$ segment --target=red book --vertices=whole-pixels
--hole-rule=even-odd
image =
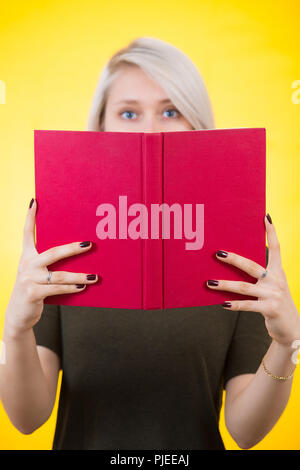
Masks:
[[[187,307],[217,304],[227,300],[256,298],[234,293],[209,289],[206,284],[207,279],[241,280],[254,283],[258,281],[247,273],[216,258],[216,250],[232,251],[266,267],[265,205],[266,151],[265,128],[228,129],[150,133],[34,130],[36,196],[38,208],[36,218],[36,243],[38,253],[61,244],[91,240],[93,247],[85,253],[60,260],[47,267],[52,271],[59,270],[97,274],[102,277],[102,282],[87,286],[82,292],[46,297],[45,303],[82,306],[135,309],[155,309]]]

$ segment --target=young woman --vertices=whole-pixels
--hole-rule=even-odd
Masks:
[[[86,252],[93,246],[88,240],[50,248],[41,254],[36,251],[34,231],[37,201],[33,199],[28,210],[24,231],[23,250],[15,283],[6,312],[3,341],[6,348],[6,362],[1,366],[0,387],[2,403],[13,425],[22,433],[32,433],[48,419],[54,407],[59,371],[63,371],[62,383],[53,449],[224,449],[218,425],[223,390],[226,390],[225,411],[226,426],[240,448],[250,448],[260,441],[276,423],[288,402],[295,363],[292,359],[296,340],[300,339],[299,315],[290,293],[281,261],[280,246],[270,216],[264,218],[269,249],[267,269],[233,252],[224,252],[224,246],[216,254],[218,261],[232,264],[257,279],[255,284],[226,280],[208,280],[208,288],[253,295],[253,300],[233,301],[224,305],[145,311],[140,310],[44,305],[45,297],[93,288],[93,284],[101,281],[101,265],[98,273],[49,272],[47,266],[60,259]],[[197,69],[189,58],[172,45],[154,38],[139,38],[115,54],[103,69],[90,110],[87,131],[162,132],[214,128],[214,118],[205,86]]]

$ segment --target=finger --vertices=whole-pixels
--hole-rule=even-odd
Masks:
[[[259,279],[265,270],[265,268],[254,261],[232,252],[227,252],[219,249],[216,253],[217,258],[221,260],[225,263],[233,265],[244,271],[251,276]]]
[[[279,241],[276,232],[274,225],[271,218],[269,214],[267,214],[264,219],[266,229],[268,246],[269,248],[269,252],[268,267],[280,268],[282,267],[280,247]]]
[[[236,311],[249,311],[261,313],[264,317],[264,301],[256,300],[236,300],[232,301],[227,301],[220,305],[225,309]]]
[[[82,291],[85,290],[86,286],[85,284],[74,285],[52,284],[48,285],[38,285],[38,287],[36,290],[36,294],[37,298],[42,299],[43,299],[49,296],[67,294],[73,293],[77,293]]]
[[[50,284],[86,284],[84,283],[91,284],[97,282],[99,278],[97,274],[81,273],[76,273],[64,271],[51,271]],[[33,280],[40,284],[48,284],[48,273],[50,271],[46,270],[42,272],[40,270],[35,276]]]
[[[36,251],[35,242],[35,219],[37,207],[36,199],[32,199],[29,206],[26,217],[23,233],[23,249],[28,250],[32,250]]]
[[[63,245],[56,246],[49,249],[39,254],[35,261],[35,266],[41,267],[50,265],[55,262],[61,259],[85,252],[89,250],[92,246],[92,242],[88,241],[84,242],[75,242]]]
[[[266,289],[261,286],[257,284],[253,284],[242,281],[215,280],[207,280],[207,286],[212,289],[233,292],[245,295],[248,295],[261,298],[266,298],[267,294]]]

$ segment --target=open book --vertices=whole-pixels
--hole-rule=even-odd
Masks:
[[[82,292],[47,297],[44,303],[97,307],[136,309],[161,309],[210,305],[237,299],[256,299],[239,294],[209,289],[206,284],[207,279],[257,281],[242,270],[216,259],[216,250],[232,251],[266,267],[266,241],[264,221],[265,212],[266,142],[264,128],[239,128],[235,129],[202,130],[152,133],[34,130],[36,200],[38,207],[36,219],[36,245],[39,253],[51,247],[73,242],[90,241],[94,244],[88,252],[60,260],[48,267],[50,271],[61,270],[102,275],[102,282],[87,286]]]

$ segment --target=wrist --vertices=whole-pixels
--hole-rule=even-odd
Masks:
[[[3,338],[5,342],[5,338],[11,340],[19,340],[23,338],[30,332],[32,328],[30,327],[25,327],[25,325],[21,325],[13,319],[8,317],[5,318],[3,333]]]
[[[272,342],[278,346],[278,350],[279,349],[283,351],[286,350],[287,352],[291,350],[295,349],[295,344],[300,342],[300,316],[297,315],[297,318],[293,318],[293,320],[290,320],[288,327],[288,331],[285,332],[285,335],[278,335],[278,338],[274,337]]]
[[[24,337],[28,332],[30,332],[39,319],[41,315],[43,307],[43,302],[39,304],[35,303],[30,303],[25,300],[22,296],[17,297],[16,293],[13,293],[9,301],[6,311],[5,315],[4,328],[4,334],[11,339],[20,339]]]
[[[280,357],[286,358],[290,357],[294,349],[292,346],[293,342],[291,341],[288,343],[283,343],[276,341],[278,340],[273,339],[272,344],[273,348],[277,355],[280,355]]]
[[[274,363],[275,366],[284,367],[285,371],[290,371],[296,367],[298,362],[297,356],[299,351],[300,345],[300,339],[295,341],[294,341],[289,344],[284,344],[280,343],[275,340],[273,340],[271,345],[270,350],[272,350],[271,355],[277,359]]]

